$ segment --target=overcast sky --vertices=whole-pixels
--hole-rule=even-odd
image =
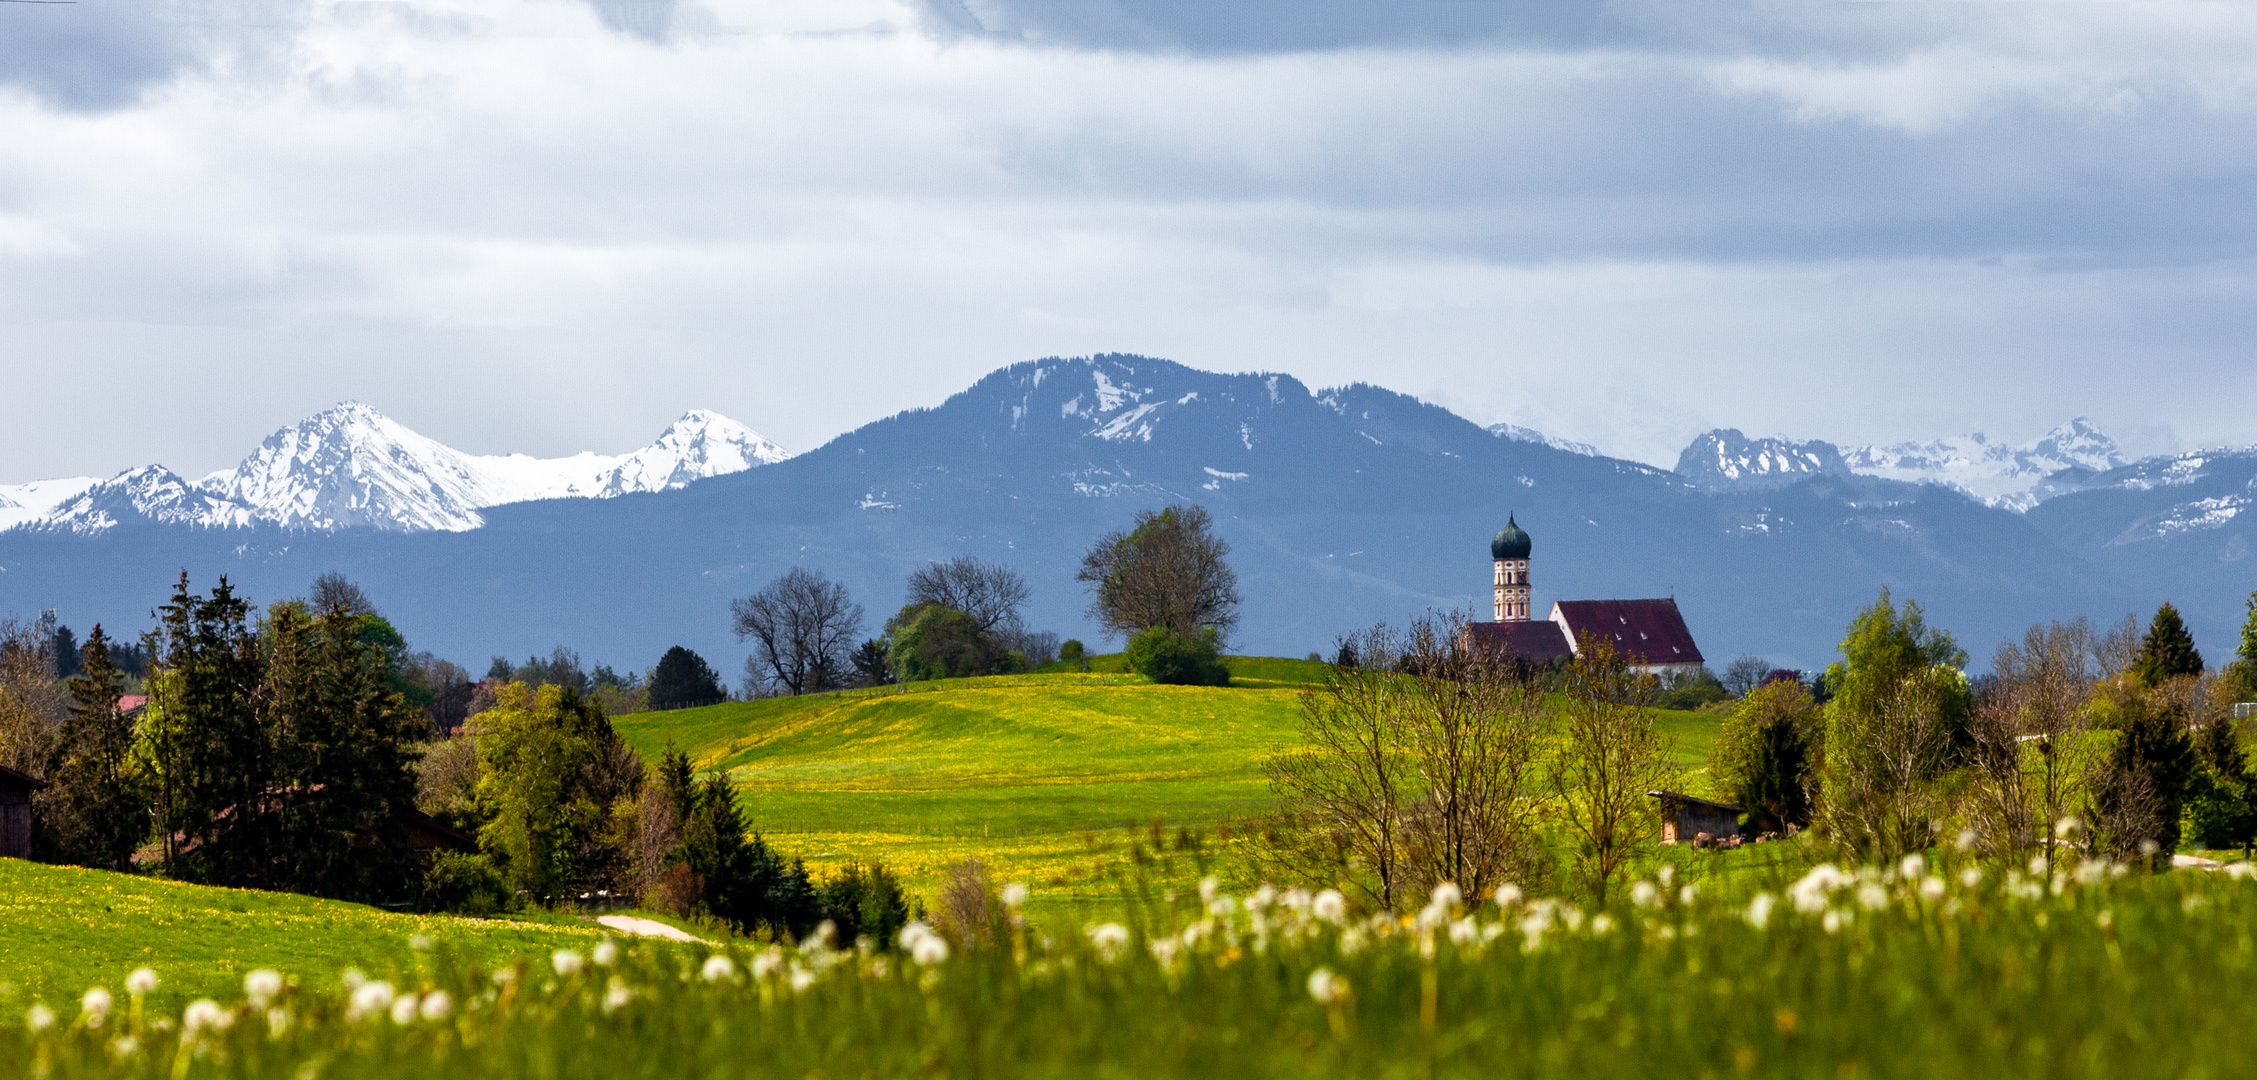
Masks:
[[[2082,413],[2142,452],[2257,440],[2257,5],[2200,3],[1451,0],[406,0],[81,0],[0,7],[0,483],[162,462],[193,476],[231,464],[271,430],[348,397],[471,452],[621,451],[645,442],[686,407],[718,409],[796,451],[903,408],[932,404],[997,366],[1038,356],[1137,351],[1215,370],[1284,370],[1317,387],[1361,379],[1659,464],[1711,426],[1861,443],[1980,431],[2020,440]]]

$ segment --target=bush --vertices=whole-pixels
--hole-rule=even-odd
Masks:
[[[879,861],[866,866],[851,861],[820,889],[821,916],[833,923],[839,947],[852,947],[860,937],[868,937],[876,948],[891,949],[900,930],[913,918],[921,919],[924,914],[921,904],[913,910],[896,877]]]
[[[1129,641],[1127,657],[1130,668],[1155,683],[1179,685],[1228,686],[1230,673],[1219,657],[1219,636],[1213,628],[1202,628],[1195,636],[1181,634],[1165,627],[1155,626],[1139,632]]]
[[[456,852],[442,852],[437,854],[424,875],[421,902],[425,911],[445,911],[474,916],[486,916],[509,910],[514,906],[515,896],[508,883],[485,855]]]
[[[1025,668],[1025,655],[1009,650],[995,635],[982,630],[970,614],[936,604],[907,606],[889,625],[893,642],[890,658],[903,681],[913,681],[1013,673]]]
[[[1089,667],[1084,644],[1077,639],[1068,639],[1059,647],[1059,659],[1080,671],[1088,671]]]

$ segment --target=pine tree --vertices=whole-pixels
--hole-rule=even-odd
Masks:
[[[716,704],[727,700],[727,692],[723,689],[719,677],[706,661],[696,653],[681,646],[673,646],[663,655],[653,674],[650,689],[650,707],[655,710],[667,710]]]
[[[35,833],[50,861],[122,871],[131,869],[132,856],[149,833],[151,804],[144,776],[134,755],[134,724],[118,709],[123,686],[103,628],[97,623],[72,663],[80,673],[69,682],[72,703],[61,730],[49,778],[52,786],[40,803],[41,822]]]
[[[2189,791],[2199,774],[2201,762],[2182,717],[2164,700],[2141,689],[2119,686],[2110,694],[2119,722],[2118,737],[2106,766],[2093,784],[2097,822],[2120,858],[2143,858],[2165,867],[2181,836],[2181,817]]]
[[[2132,668],[2133,673],[2143,686],[2153,688],[2174,677],[2185,675],[2198,676],[2204,669],[2204,663],[2175,607],[2167,601],[2158,609]]]
[[[2228,665],[2221,689],[2230,700],[2242,703],[2257,698],[2257,592],[2253,592],[2246,601],[2247,615],[2241,634],[2236,659]]]
[[[2204,848],[2214,850],[2240,848],[2247,852],[2257,840],[2257,777],[2253,777],[2236,734],[2236,725],[2229,715],[2218,715],[2201,728],[2196,741],[2202,767],[2196,784],[2190,812],[2197,842]]]
[[[272,748],[258,708],[264,663],[247,621],[249,609],[223,576],[208,597],[193,593],[183,572],[170,601],[159,609],[160,626],[151,643],[152,658],[162,666],[152,677],[150,736],[160,780],[158,823],[171,876],[211,884],[270,887],[277,883],[275,802],[270,796],[275,774]]]

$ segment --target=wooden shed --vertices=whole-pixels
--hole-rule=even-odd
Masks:
[[[1654,791],[1647,794],[1661,803],[1662,843],[1669,844],[1692,841],[1702,834],[1719,841],[1738,835],[1740,818],[1743,808],[1673,792]]]
[[[29,859],[32,846],[32,830],[31,799],[33,793],[48,786],[46,782],[0,765],[0,857]]]

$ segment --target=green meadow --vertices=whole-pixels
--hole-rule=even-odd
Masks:
[[[1296,739],[1301,693],[1322,677],[1323,663],[1275,658],[1231,658],[1232,685],[1220,688],[1154,685],[1122,670],[1120,656],[1094,657],[1088,674],[1051,669],[1028,675],[961,679],[622,716],[613,721],[624,738],[650,759],[672,744],[703,770],[723,769],[742,792],[750,822],[782,850],[825,870],[847,860],[884,860],[913,890],[931,894],[954,863],[977,857],[1001,880],[1021,880],[1035,887],[1037,913],[1117,903],[1132,844],[1183,849],[1189,840],[1212,858],[1180,860],[1178,874],[1214,870],[1230,878],[1229,839],[1275,805],[1261,762]],[[1662,712],[1658,716],[1696,793],[1706,784],[1700,772],[1722,718],[1700,713]]]

